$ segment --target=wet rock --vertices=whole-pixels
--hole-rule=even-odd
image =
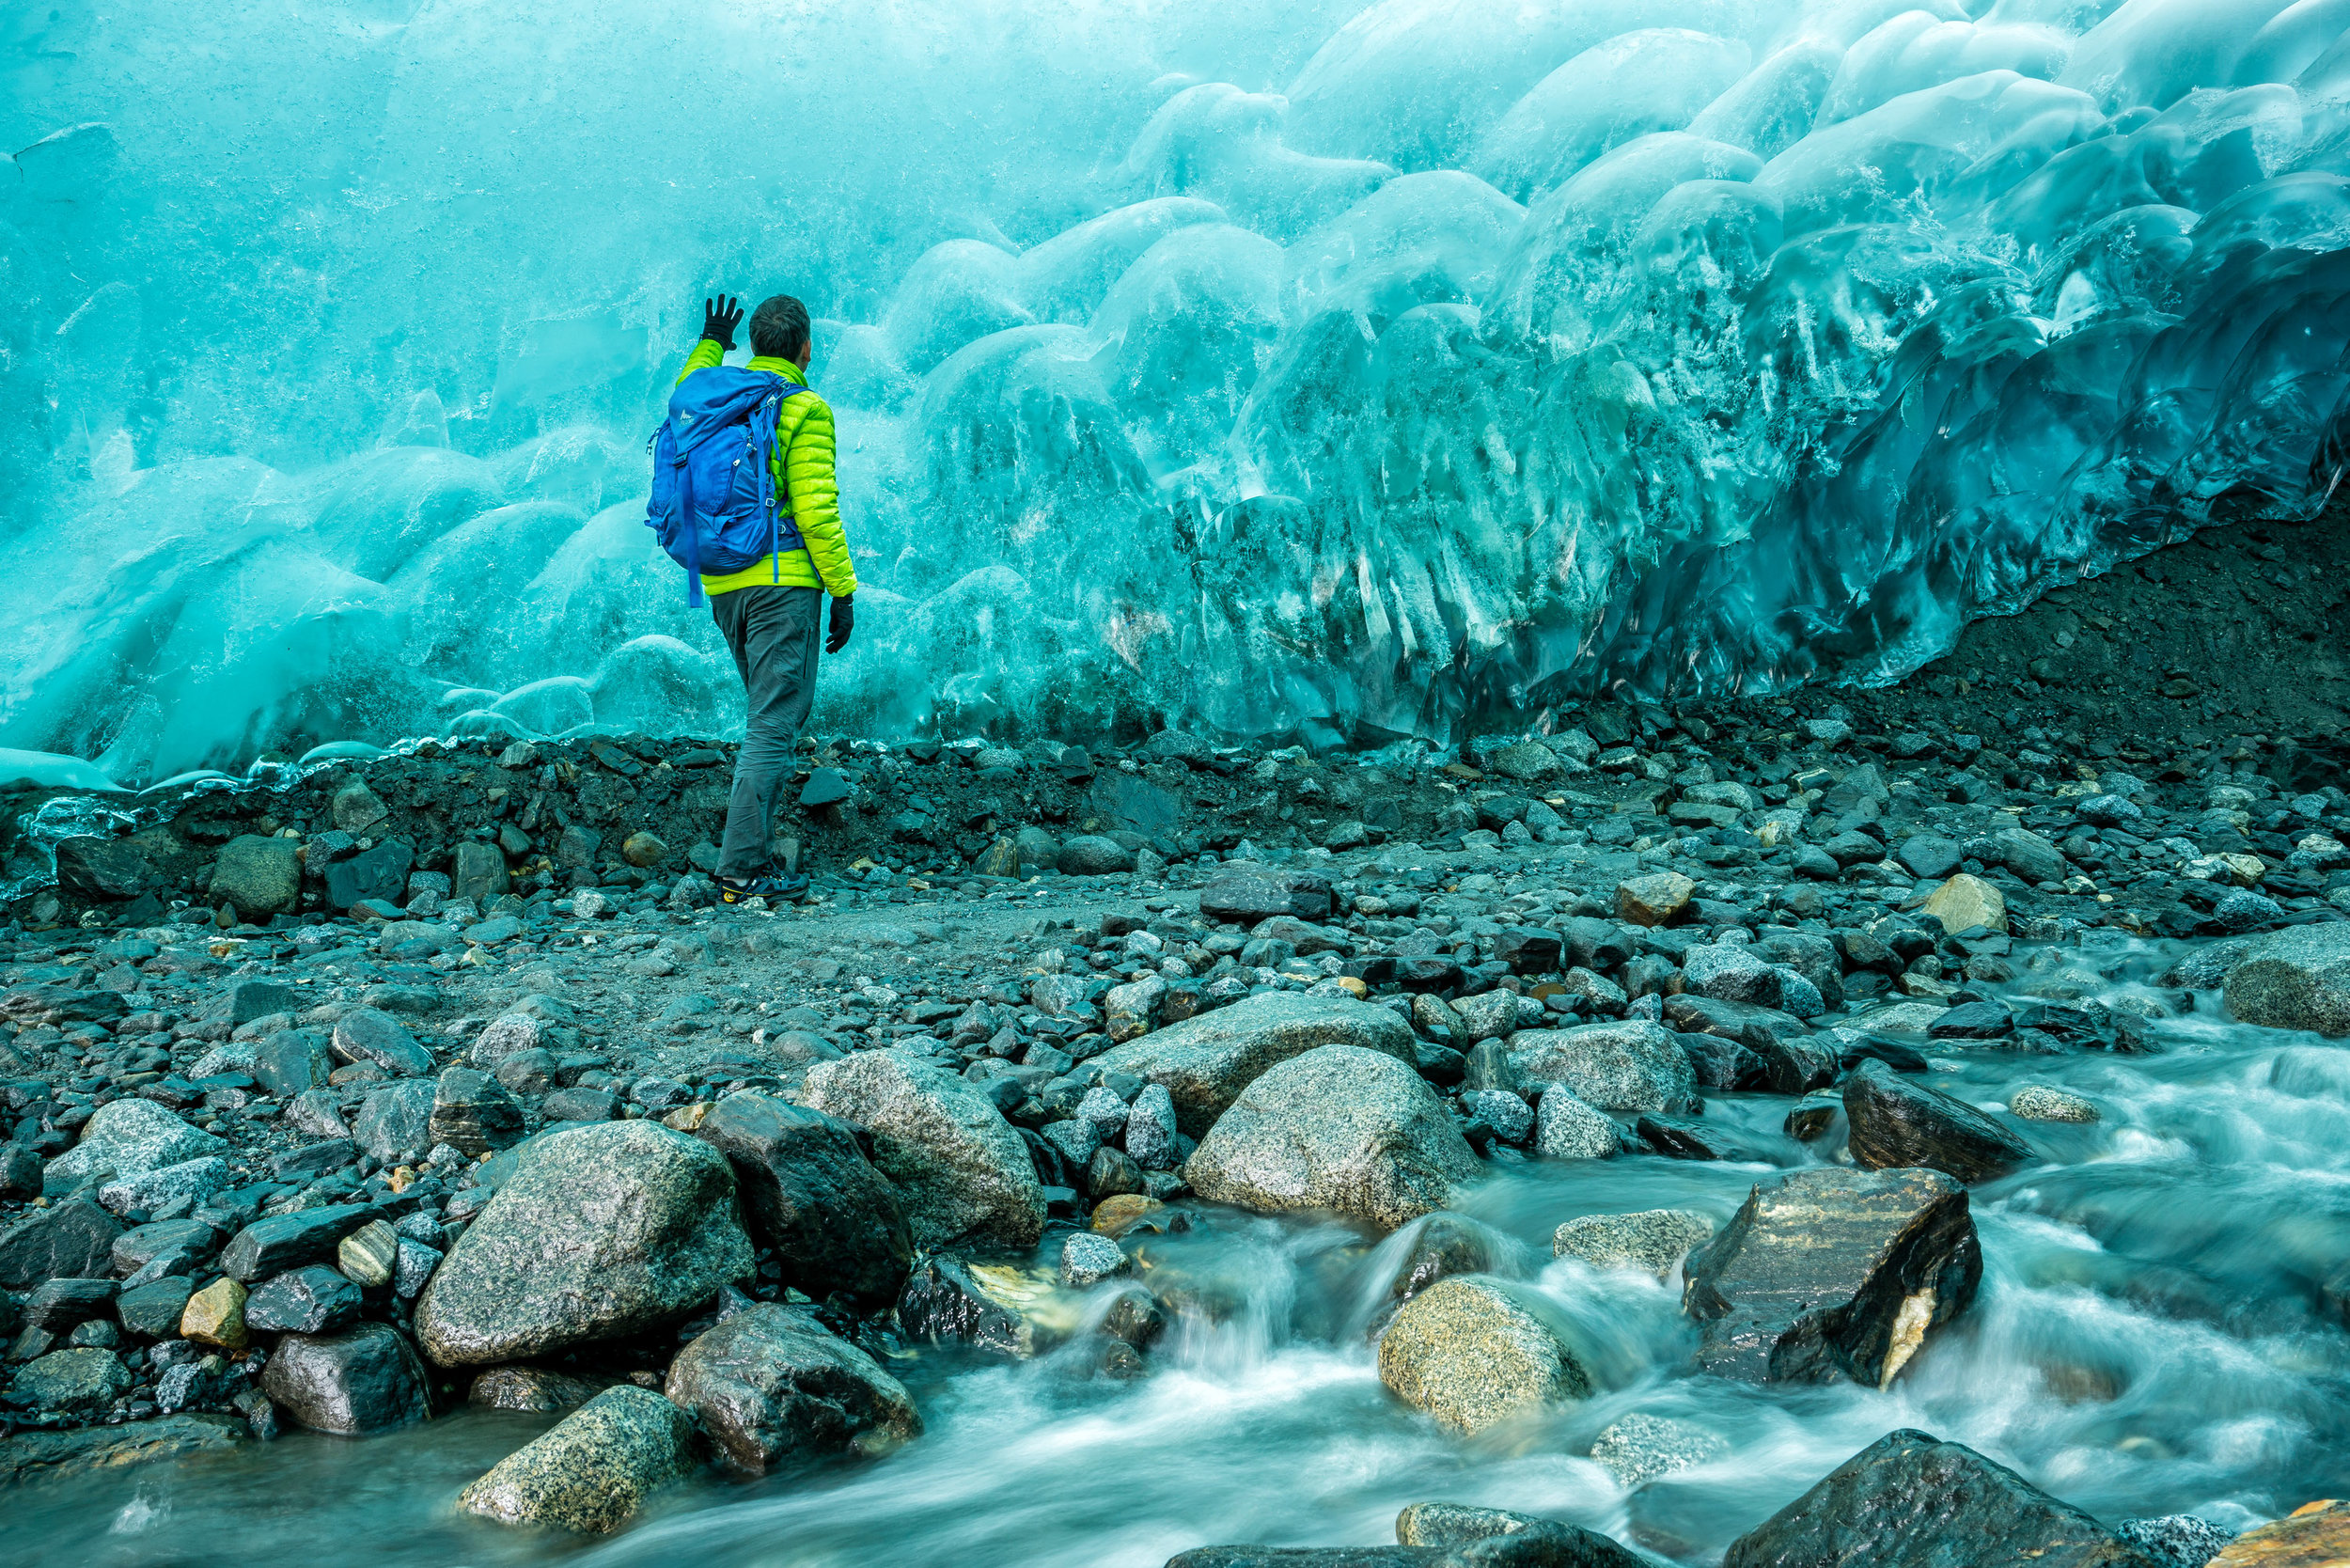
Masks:
[[[1534,1112],[1525,1100],[1512,1091],[1502,1090],[1480,1090],[1465,1092],[1461,1098],[1463,1108],[1470,1115],[1486,1122],[1504,1144],[1515,1145],[1524,1142],[1534,1127]]]
[[[1995,1001],[1974,1001],[1952,1006],[1932,1021],[1927,1029],[1930,1038],[1940,1040],[2000,1040],[2013,1033],[2016,1026],[2013,1016],[2005,1007]]]
[[[1135,1284],[1117,1289],[1098,1324],[1099,1331],[1140,1350],[1147,1350],[1163,1337],[1168,1325],[1168,1315],[1148,1290]]]
[[[928,1058],[895,1050],[878,1050],[820,1064],[808,1072],[805,1100],[810,1106],[864,1127],[872,1137],[875,1165],[901,1196],[914,1244],[927,1247],[964,1243],[1031,1247],[1042,1232],[1045,1213],[1043,1195],[1026,1145],[990,1100],[971,1082],[930,1064]]]
[[[188,1300],[180,1323],[180,1334],[192,1341],[233,1353],[243,1349],[248,1338],[246,1315],[247,1293],[242,1282],[230,1278],[220,1278],[196,1293]]]
[[[1687,1210],[1660,1209],[1622,1214],[1586,1215],[1561,1224],[1554,1233],[1554,1256],[1575,1258],[1596,1269],[1637,1269],[1662,1279],[1692,1251],[1710,1241],[1716,1228],[1711,1217]]]
[[[1872,1568],[1956,1568],[1961,1563],[2029,1562],[2036,1568],[2152,1568],[2149,1562],[2091,1516],[2036,1489],[2019,1476],[1966,1448],[1911,1429],[1891,1432],[1848,1460],[1801,1497],[1730,1546],[1723,1568],[1787,1568],[1791,1564],[1867,1563]]]
[[[0,1444],[0,1484],[101,1470],[111,1472],[157,1460],[173,1459],[234,1448],[246,1439],[246,1422],[239,1417],[184,1413],[122,1424],[61,1431],[23,1430]]]
[[[184,1276],[162,1278],[123,1291],[116,1303],[117,1317],[126,1332],[144,1339],[158,1340],[176,1337],[187,1302],[193,1293],[194,1281]]]
[[[229,904],[244,922],[266,922],[272,916],[291,912],[300,895],[302,871],[299,842],[292,839],[246,835],[234,838],[223,847],[207,893],[212,905]]]
[[[1497,1536],[1518,1533],[1543,1521],[1534,1516],[1496,1509],[1454,1503],[1432,1502],[1409,1505],[1400,1513],[1395,1529],[1399,1544],[1410,1546],[1454,1547]]]
[[[247,1327],[263,1332],[322,1335],[336,1334],[358,1321],[364,1303],[359,1286],[336,1269],[315,1265],[280,1274],[256,1288],[245,1301],[244,1317]]]
[[[1170,1097],[1183,1133],[1201,1137],[1255,1079],[1278,1064],[1322,1046],[1341,1045],[1379,1052],[1410,1065],[1417,1058],[1412,1027],[1386,1009],[1343,998],[1270,993],[1167,1027],[1092,1058],[1102,1073],[1124,1073],[1164,1088]]]
[[[1618,918],[1631,925],[1652,928],[1671,924],[1684,916],[1696,893],[1696,883],[1680,873],[1665,871],[1630,879],[1619,885],[1615,891],[1615,908]]]
[[[524,1109],[513,1094],[491,1075],[472,1067],[451,1066],[440,1074],[428,1121],[427,1141],[431,1146],[446,1144],[472,1157],[509,1147],[524,1137]]]
[[[1562,1400],[1585,1398],[1590,1391],[1590,1378],[1533,1297],[1491,1276],[1457,1276],[1441,1280],[1411,1299],[1397,1313],[1379,1341],[1380,1379],[1392,1392],[1455,1430],[1468,1435]]]
[[[133,1376],[112,1351],[99,1348],[72,1348],[52,1351],[30,1361],[15,1373],[8,1386],[8,1397],[17,1404],[35,1411],[89,1414],[100,1412],[133,1387]]]
[[[1978,877],[1962,872],[1944,881],[1928,898],[1921,912],[1939,917],[1946,931],[1954,933],[1976,928],[1996,932],[2007,932],[2009,925],[2004,897],[1997,886]]]
[[[110,1173],[118,1178],[131,1178],[207,1156],[227,1154],[231,1147],[223,1139],[189,1125],[167,1107],[142,1098],[118,1099],[97,1108],[84,1125],[77,1147],[49,1163],[44,1175],[52,1183]]]
[[[1059,1265],[1059,1276],[1063,1284],[1078,1289],[1088,1288],[1104,1280],[1129,1272],[1132,1264],[1118,1244],[1109,1237],[1087,1231],[1069,1234],[1063,1245]]]
[[[1729,1453],[1731,1445],[1723,1437],[1691,1422],[1635,1413],[1605,1430],[1594,1442],[1590,1456],[1615,1478],[1620,1486],[1629,1491],[1653,1479],[1711,1462]]]
[[[735,1217],[735,1184],[726,1158],[711,1146],[649,1121],[623,1121],[576,1127],[542,1136],[453,1247],[418,1301],[415,1322],[419,1341],[436,1363],[448,1367],[518,1358],[645,1330],[686,1317],[728,1283],[751,1275],[754,1251]]]
[[[731,1469],[755,1476],[791,1461],[848,1452],[870,1456],[887,1451],[919,1435],[922,1423],[906,1390],[865,1352],[778,1305],[760,1304],[736,1313],[694,1340],[669,1367],[665,1391],[671,1402],[696,1418]]]
[[[2020,1167],[2034,1157],[2032,1149],[2020,1137],[1971,1105],[1899,1076],[1881,1060],[1865,1059],[1845,1078],[1841,1093],[1850,1128],[1849,1145],[1856,1164],[1866,1169],[1919,1167],[1944,1171],[1966,1183],[1987,1180]]]
[[[1252,926],[1280,915],[1314,921],[1327,919],[1332,910],[1331,886],[1326,879],[1309,874],[1280,872],[1244,872],[1220,877],[1200,891],[1198,904],[1201,915],[1208,919]]]
[[[1399,1304],[1415,1296],[1442,1278],[1459,1275],[1490,1273],[1508,1265],[1511,1248],[1489,1227],[1457,1215],[1437,1212],[1399,1231],[1396,1241],[1406,1246],[1384,1294],[1386,1301]]]
[[[325,1086],[334,1068],[325,1035],[313,1029],[287,1029],[271,1036],[257,1047],[252,1070],[254,1077],[274,1094],[289,1100]]]
[[[1770,964],[1740,944],[1722,943],[1693,946],[1684,959],[1683,973],[1686,990],[1703,997],[1778,1009],[1783,1001],[1782,978]]]
[[[318,1336],[289,1334],[280,1339],[262,1372],[261,1388],[274,1404],[306,1429],[344,1435],[371,1435],[429,1419],[431,1406],[425,1369],[407,1341],[388,1324],[366,1323],[341,1333]]]
[[[397,1267],[400,1238],[391,1226],[379,1219],[371,1221],[342,1238],[337,1247],[337,1260],[339,1272],[365,1287],[375,1288],[391,1283]]]
[[[2009,1099],[2010,1113],[2022,1120],[2075,1123],[2087,1123],[2100,1121],[2100,1112],[2093,1103],[2081,1096],[2053,1086],[2029,1085],[2016,1090]]]
[[[384,1011],[362,1007],[348,1011],[335,1026],[331,1039],[332,1051],[346,1062],[372,1061],[395,1077],[422,1077],[433,1073],[433,1058],[404,1027]]]
[[[1353,1045],[1324,1045],[1277,1065],[1251,1083],[1210,1130],[1184,1168],[1185,1178],[1201,1197],[1263,1211],[1331,1210],[1392,1229],[1449,1203],[1455,1188],[1477,1174],[1476,1159],[1434,1092],[1398,1057]]]
[[[2123,1521],[2114,1531],[2118,1538],[2142,1554],[2157,1568],[2203,1568],[2220,1557],[2237,1535],[2193,1515],[2167,1515]],[[2339,1540],[2330,1556],[2337,1560],[2350,1560],[2350,1540]],[[2263,1560],[2257,1554],[2248,1554],[2252,1563]]]
[[[1033,1331],[1020,1314],[988,1294],[967,1264],[952,1257],[935,1255],[922,1258],[910,1276],[896,1310],[901,1327],[908,1337],[932,1343],[961,1343],[1003,1356],[1025,1356],[1034,1352]]]
[[[536,1525],[587,1534],[608,1533],[627,1522],[653,1494],[690,1476],[697,1465],[698,1442],[692,1419],[672,1402],[649,1390],[624,1385],[606,1389],[532,1443],[509,1457],[464,1489],[458,1501],[463,1511],[511,1525]]]
[[[2266,1027],[2308,1030],[2332,1037],[2350,1035],[2350,920],[2289,928],[2254,940],[2226,974],[2224,996],[2229,1011],[2241,1022]]]
[[[1563,1086],[1597,1110],[1624,1112],[1681,1110],[1695,1103],[1695,1079],[1690,1061],[1670,1032],[1641,1019],[1589,1025],[1563,1030],[1523,1030],[1510,1037],[1508,1058],[1512,1075],[1522,1087]]]
[[[2009,828],[1993,835],[1992,841],[2005,867],[2029,884],[2061,883],[2069,873],[2070,868],[2061,852],[2045,838],[2022,828]]]
[[[368,1095],[352,1123],[352,1139],[366,1153],[386,1162],[414,1157],[430,1148],[431,1120],[438,1093],[437,1085],[430,1079],[412,1079],[380,1088]]]
[[[599,1394],[609,1383],[529,1366],[510,1365],[488,1368],[477,1375],[468,1388],[467,1403],[485,1408],[537,1413],[550,1413],[578,1408]]]
[[[1617,1123],[1564,1087],[1554,1085],[1542,1093],[1537,1111],[1535,1134],[1535,1151],[1545,1159],[1595,1159],[1611,1157],[1619,1152],[1620,1143]]]
[[[342,1238],[376,1218],[371,1205],[346,1204],[301,1210],[255,1221],[234,1235],[220,1258],[220,1268],[233,1279],[248,1284],[303,1266],[335,1261]]]
[[[2212,1562],[2212,1568],[2326,1568],[2350,1559],[2350,1503],[2333,1499],[2304,1504],[2290,1515],[2258,1527],[2232,1539]]]
[[[850,1126],[837,1118],[765,1094],[744,1091],[721,1099],[694,1134],[725,1153],[732,1166],[754,1239],[776,1252],[786,1282],[819,1301],[840,1290],[872,1306],[894,1300],[902,1289],[914,1254],[905,1211],[895,1189],[865,1157]]]
[[[1683,1307],[1700,1325],[1700,1367],[1709,1372],[1751,1382],[1827,1381],[1845,1378],[1880,1388],[1888,1386],[1932,1330],[1950,1321],[1970,1305],[1980,1281],[1982,1258],[1964,1187],[1944,1172],[1917,1169],[1857,1171],[1829,1168],[1802,1170],[1757,1185],[1730,1225],[1688,1262]]]

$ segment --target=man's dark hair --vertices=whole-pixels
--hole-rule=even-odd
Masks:
[[[803,346],[809,336],[809,317],[804,305],[797,298],[778,294],[763,301],[753,314],[749,326],[750,343],[755,355],[765,357],[793,357]]]

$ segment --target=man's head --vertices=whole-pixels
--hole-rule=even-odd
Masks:
[[[763,301],[751,317],[749,331],[752,352],[756,356],[790,359],[806,368],[809,344],[809,317],[804,305],[794,297],[777,294]]]

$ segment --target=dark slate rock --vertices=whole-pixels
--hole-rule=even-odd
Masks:
[[[1804,1495],[1730,1546],[1723,1568],[1794,1568],[1820,1564],[1868,1564],[1870,1568],[1974,1568],[1986,1563],[2030,1563],[2035,1568],[2156,1568],[2154,1563],[2088,1514],[2040,1491],[2017,1475],[1969,1449],[1911,1429],[1891,1432],[1849,1459]]]
[[[291,1011],[299,998],[291,987],[271,980],[246,979],[231,982],[221,994],[211,1013],[237,1027],[273,1014]]]
[[[1089,813],[1109,826],[1154,838],[1178,824],[1181,815],[1180,803],[1167,792],[1137,775],[1116,771],[1100,774],[1087,795]]]
[[[1934,1039],[1998,1039],[2013,1033],[2015,1027],[2014,1016],[2000,1003],[1986,1000],[1964,1003],[1947,1010],[1929,1026],[1927,1032]]]
[[[326,1035],[321,1030],[302,1028],[282,1030],[263,1041],[256,1049],[252,1075],[274,1094],[286,1100],[326,1084],[334,1067]]]
[[[1880,1388],[1901,1370],[1925,1336],[1970,1306],[1980,1281],[1982,1258],[1964,1187],[1942,1172],[1918,1169],[1859,1171],[1829,1168],[1797,1171],[1757,1185],[1730,1225],[1688,1262],[1683,1308],[1700,1324],[1700,1365],[1704,1371],[1750,1382],[1852,1380]]]
[[[35,1210],[0,1235],[0,1287],[22,1290],[56,1277],[102,1277],[111,1268],[111,1249],[124,1229],[100,1206],[86,1198],[75,1197],[43,1210]]]
[[[402,839],[384,839],[368,850],[327,865],[324,878],[327,902],[334,910],[347,910],[368,899],[397,902],[404,892],[413,858],[413,848]]]
[[[278,1341],[262,1373],[261,1388],[273,1403],[305,1429],[345,1435],[366,1435],[397,1429],[430,1418],[431,1406],[425,1370],[417,1356],[397,1330],[385,1324],[367,1323],[342,1333],[321,1336],[288,1334]]]
[[[274,1157],[271,1163],[273,1173],[281,1181],[306,1183],[352,1164],[359,1154],[355,1144],[351,1139],[327,1139],[293,1150]]]
[[[1509,964],[1512,971],[1521,975],[1532,975],[1556,971],[1560,968],[1562,948],[1557,933],[1536,927],[1512,927],[1504,929],[1495,939],[1494,957],[1496,961]]]
[[[1896,850],[1894,857],[1916,876],[1924,879],[1940,881],[1957,870],[1965,857],[1962,845],[1954,840],[1935,835],[1920,834],[1905,839]]]
[[[124,1466],[236,1447],[246,1439],[246,1422],[239,1417],[184,1413],[140,1421],[62,1431],[24,1430],[0,1444],[0,1485],[39,1478],[98,1471],[118,1472]]]
[[[434,1063],[431,1055],[393,1016],[372,1008],[354,1008],[335,1025],[331,1044],[335,1054],[349,1062],[373,1061],[397,1077],[416,1077],[431,1074]]]
[[[1560,922],[1559,931],[1562,943],[1562,956],[1565,963],[1601,972],[1611,971],[1629,961],[1635,950],[1620,925],[1606,919],[1587,916],[1570,917]]]
[[[359,1286],[336,1269],[317,1264],[278,1275],[252,1291],[245,1305],[246,1327],[257,1331],[318,1335],[337,1333],[359,1320],[364,1299]]]
[[[854,788],[839,770],[831,768],[817,768],[812,771],[799,796],[801,808],[812,809],[837,806],[851,799],[854,792]]]
[[[220,1268],[231,1278],[246,1284],[312,1263],[332,1262],[341,1240],[378,1215],[368,1204],[346,1204],[309,1209],[258,1220],[234,1235],[221,1256]]]
[[[1645,1114],[1638,1117],[1634,1127],[1637,1137],[1652,1150],[1668,1157],[1698,1161],[1753,1160],[1761,1156],[1725,1129],[1697,1118]]]
[[[876,1456],[919,1435],[923,1427],[908,1392],[866,1353],[781,1305],[760,1304],[736,1313],[697,1338],[670,1363],[665,1390],[670,1401],[696,1417],[730,1468],[743,1475],[760,1475],[784,1463],[847,1452]]]
[[[524,1109],[511,1092],[491,1074],[462,1064],[445,1069],[438,1079],[428,1126],[427,1142],[433,1147],[445,1143],[473,1157],[514,1145],[524,1137]]]
[[[896,1300],[912,1267],[913,1247],[904,1207],[894,1188],[865,1156],[850,1125],[825,1113],[757,1092],[738,1092],[720,1101],[694,1134],[728,1156],[739,1184],[754,1238],[776,1250],[785,1271],[785,1281],[819,1301],[841,1290],[871,1306]]]
[[[115,1273],[127,1276],[141,1272],[159,1258],[183,1258],[187,1266],[163,1271],[166,1273],[186,1273],[216,1257],[226,1238],[212,1227],[194,1218],[154,1222],[131,1229],[117,1238],[110,1250],[110,1262]]]
[[[2030,1144],[1985,1113],[1920,1084],[1904,1081],[1880,1060],[1863,1060],[1844,1081],[1842,1094],[1850,1128],[1850,1146],[1856,1165],[1868,1169],[1923,1167],[1946,1172],[1966,1183],[1987,1180],[2015,1168],[2034,1157]]]
[[[123,1291],[114,1303],[118,1320],[127,1332],[143,1339],[161,1340],[177,1337],[189,1297],[194,1294],[195,1280],[185,1276],[164,1278]]]
[[[898,1307],[900,1325],[908,1337],[934,1343],[961,1343],[1005,1356],[1026,1356],[1032,1347],[1031,1332],[1019,1316],[986,1295],[962,1261],[936,1255],[925,1258],[912,1273]]]
[[[1200,894],[1200,913],[1208,919],[1251,925],[1283,915],[1312,921],[1327,920],[1333,909],[1333,893],[1329,879],[1308,872],[1255,870],[1227,875],[1209,885]]]
[[[620,1115],[620,1101],[608,1090],[589,1088],[574,1087],[550,1092],[542,1103],[543,1113],[548,1122],[579,1121],[608,1121]]]
[[[55,1278],[43,1283],[29,1295],[23,1308],[24,1322],[34,1327],[61,1335],[80,1323],[107,1315],[117,1296],[118,1285],[112,1278]]]

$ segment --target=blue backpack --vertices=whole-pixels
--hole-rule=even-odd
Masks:
[[[652,458],[651,492],[646,520],[665,551],[689,573],[688,605],[703,604],[702,574],[722,575],[741,572],[772,555],[803,547],[803,539],[774,483],[771,463],[781,405],[787,398],[812,390],[770,372],[718,366],[686,376],[672,391],[666,419],[648,443]]]

